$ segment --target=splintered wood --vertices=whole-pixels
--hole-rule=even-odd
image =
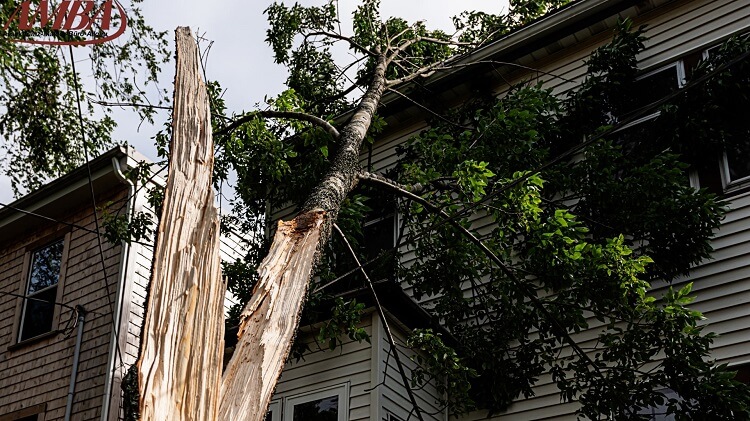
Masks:
[[[324,211],[310,211],[288,222],[279,222],[270,251],[259,267],[259,281],[249,302],[243,310],[237,345],[233,356],[224,374],[219,419],[229,421],[261,421],[265,419],[265,412],[290,349],[310,277],[325,215]]]
[[[197,45],[188,28],[176,29],[176,66],[171,154],[168,178],[156,245],[138,365],[141,421],[216,420],[220,389],[224,331],[223,304],[225,290],[220,271],[219,242],[219,225],[212,188],[213,150],[209,105],[206,88],[200,77]]]

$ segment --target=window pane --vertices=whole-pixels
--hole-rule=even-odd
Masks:
[[[34,252],[31,264],[27,295],[56,284],[58,281],[60,270],[63,246],[63,242],[59,241]]]
[[[300,404],[294,405],[293,414],[293,421],[338,421],[338,395],[326,398],[307,402]]]
[[[22,329],[19,341],[31,338],[51,331],[54,311],[54,303],[57,293],[57,287],[54,287],[29,297],[34,299],[26,299]]]
[[[734,181],[742,178],[750,176],[750,160],[747,159],[748,155],[743,153],[742,155],[735,153],[727,152],[727,161],[729,172],[730,181]]]
[[[659,100],[665,97],[679,88],[678,76],[676,67],[670,67],[644,77],[636,81],[632,93],[632,101],[628,111],[631,111]]]
[[[394,279],[395,271],[395,253],[393,249],[395,242],[395,234],[394,230],[395,220],[395,215],[391,214],[380,219],[374,222],[368,223],[363,227],[364,250],[366,260],[378,259],[368,267],[368,275],[372,281],[377,281],[385,279]]]

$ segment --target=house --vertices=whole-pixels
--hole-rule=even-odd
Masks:
[[[93,186],[98,208],[111,201],[110,207],[128,212],[148,211],[142,191],[130,198],[136,188],[122,174],[142,159],[135,151],[118,148],[0,210],[0,420],[60,420],[69,408],[71,419],[112,421],[121,416],[123,395],[120,383],[128,367],[135,361],[152,252],[148,244],[103,245],[99,250],[89,186]],[[647,48],[639,57],[642,84],[668,91],[678,88],[691,65],[728,37],[750,31],[750,4],[740,0],[579,0],[459,59],[463,62],[479,61],[512,62],[522,66],[469,67],[434,76],[429,82],[436,103],[459,104],[479,89],[501,96],[511,83],[527,80],[542,81],[559,93],[575,88],[585,73],[584,61],[594,49],[609,41],[618,18],[630,17],[636,25],[647,25]],[[289,362],[279,381],[267,418],[272,421],[311,420],[414,420],[411,403],[389,345],[386,325],[400,345],[412,328],[429,325],[432,321],[407,295],[381,288],[387,320],[369,307],[361,325],[371,337],[371,342],[347,341],[335,351],[324,351],[311,334],[302,334],[312,350],[303,360]],[[750,168],[747,157],[729,155],[709,166],[706,174],[693,174],[694,185],[710,185],[731,202],[730,211],[715,239],[713,259],[697,268],[692,275],[699,300],[693,305],[710,319],[712,330],[722,335],[714,342],[714,357],[746,374],[750,361],[750,253]],[[396,146],[426,127],[424,111],[396,95],[386,96],[382,114],[389,126],[361,161],[378,173],[393,167],[398,160]],[[542,378],[535,388],[536,397],[517,401],[504,413],[491,417],[496,420],[575,419],[576,402],[561,403],[558,391],[549,378]],[[431,384],[412,392],[426,420],[450,420],[449,415],[437,404],[438,388]],[[369,224],[385,244],[395,242],[395,215],[385,214]],[[228,258],[242,254],[238,239],[223,239]],[[406,350],[402,359],[408,377],[415,365]],[[285,218],[295,213],[292,207],[276,211],[273,218]],[[485,419],[487,412],[477,411],[461,419]],[[633,122],[631,128],[648,121],[648,117]],[[302,326],[301,332],[312,332],[314,327]],[[53,307],[35,299],[57,302]],[[76,351],[81,326],[80,353]]]
[[[646,25],[646,49],[638,56],[639,82],[646,104],[677,90],[684,84],[685,76],[699,60],[728,38],[750,32],[750,3],[730,0],[583,0],[575,2],[454,61],[455,70],[436,74],[422,83],[427,88],[416,92],[420,100],[438,108],[461,104],[478,91],[500,96],[512,85],[523,81],[542,82],[559,94],[575,88],[583,79],[586,69],[584,62],[595,49],[610,41],[618,19],[631,18],[635,27]],[[730,210],[713,242],[713,258],[693,270],[691,276],[698,300],[691,306],[707,315],[711,330],[719,334],[713,345],[713,357],[739,371],[738,378],[747,380],[750,369],[750,270],[747,236],[750,228],[750,172],[748,156],[728,153],[689,175],[694,187],[709,187],[730,202]],[[368,401],[364,392],[369,390],[355,373],[367,372],[358,350],[367,349],[368,345],[352,343],[327,358],[322,352],[315,352],[303,362],[289,364],[281,376],[277,389],[277,406],[271,406],[276,420],[292,420],[290,401],[297,402],[299,394],[311,392],[311,400],[335,396],[349,404],[340,411],[348,411],[349,420],[415,420],[411,405],[402,386],[399,399],[371,395]],[[361,159],[362,167],[379,174],[395,167],[398,161],[397,146],[427,127],[429,113],[397,94],[386,94],[378,113],[388,122],[385,130]],[[549,375],[541,377],[534,390],[535,397],[517,400],[504,413],[492,415],[493,420],[575,419],[576,402],[561,402],[559,391]],[[650,113],[619,129],[624,133],[646,126],[655,116]],[[387,378],[385,385],[396,388],[401,383],[396,370],[389,368],[385,375],[378,374],[378,381]],[[425,405],[425,419],[454,419]],[[288,219],[296,213],[292,206],[275,212],[274,218]],[[348,394],[326,393],[324,388],[350,384]],[[480,410],[459,418],[467,420],[486,419],[488,412]],[[495,65],[465,66],[460,64],[492,61]],[[301,379],[309,373],[314,383],[304,385]],[[654,419],[664,419],[656,407],[653,411]],[[404,262],[412,258],[405,248]],[[683,286],[686,280],[677,280],[675,287]],[[342,363],[354,373],[349,377]],[[399,317],[392,317],[391,324],[397,324]],[[381,383],[371,381],[370,388]]]
[[[135,186],[125,174],[147,159],[130,148],[117,147],[58,179],[0,209],[0,420],[117,420],[121,410],[121,379],[137,357],[146,289],[150,276],[152,246],[148,242],[114,245],[104,240],[99,244],[91,191],[96,198],[96,208],[105,208],[113,214],[129,215],[148,210],[145,191]],[[232,260],[242,255],[243,246],[240,236],[224,235],[221,248],[222,258]],[[78,373],[71,383],[72,371]],[[163,183],[157,176],[153,182]]]

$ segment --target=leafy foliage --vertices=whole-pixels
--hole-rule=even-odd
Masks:
[[[579,399],[583,416],[593,419],[608,413],[615,419],[639,419],[642,410],[667,401],[660,390],[671,389],[681,396],[668,401],[668,410],[681,417],[725,419],[748,417],[748,389],[710,361],[708,348],[714,336],[703,332],[700,313],[688,309],[690,287],[650,295],[652,279],[670,280],[686,274],[692,265],[709,256],[711,232],[719,226],[724,205],[711,193],[689,187],[686,169],[692,164],[669,147],[680,143],[679,114],[688,125],[686,102],[671,103],[649,128],[672,123],[658,130],[609,135],[587,147],[576,159],[563,161],[540,174],[533,171],[588,136],[603,132],[633,111],[631,92],[637,75],[635,56],[643,47],[643,29],[634,30],[624,21],[616,38],[591,56],[587,80],[563,102],[541,86],[519,85],[494,104],[474,103],[462,112],[471,131],[435,120],[433,127],[410,140],[403,149],[402,184],[432,186],[422,195],[439,205],[503,261],[502,268],[492,264],[487,255],[460,238],[461,233],[427,212],[408,212],[407,228],[422,233],[411,246],[417,260],[402,269],[401,278],[413,286],[416,296],[432,297],[433,311],[457,338],[458,354],[465,356],[464,365],[478,374],[471,382],[478,405],[501,411],[516,397],[533,395],[532,387],[543,373],[550,371],[565,400]],[[591,357],[568,347],[577,333],[598,334],[597,350]],[[478,162],[494,175],[493,181],[474,182],[462,171]],[[457,190],[439,188],[445,179],[453,180]],[[706,89],[728,77],[721,76],[706,84]],[[702,397],[698,389],[712,393]]]
[[[0,36],[0,105],[4,110],[0,120],[0,135],[5,153],[2,163],[4,173],[10,177],[15,194],[35,188],[49,178],[64,174],[82,163],[83,153],[80,124],[74,86],[77,76],[73,72],[66,49],[44,46],[35,46],[11,41],[9,37],[12,31],[1,31]],[[96,92],[82,92],[85,145],[91,156],[114,144],[111,133],[116,124],[109,116],[109,107],[103,107],[104,115],[100,118],[94,118],[94,100],[142,103],[146,87],[156,83],[161,64],[168,59],[166,33],[157,32],[145,23],[138,5],[143,0],[134,0],[126,12],[128,16],[128,30],[121,43],[103,43],[89,47],[90,69],[97,83]],[[0,3],[0,21],[5,23],[21,2],[16,0],[6,0]],[[139,108],[140,118],[150,119],[154,111],[149,108]],[[64,31],[54,35],[60,39],[69,37]],[[40,2],[32,0],[32,11]]]

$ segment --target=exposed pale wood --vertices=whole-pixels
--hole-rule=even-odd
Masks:
[[[296,329],[300,312],[311,274],[314,257],[319,242],[324,216],[324,211],[313,211],[301,215],[289,222],[280,221],[270,250],[258,269],[259,281],[252,298],[243,311],[238,336],[239,340],[232,358],[224,374],[219,419],[228,421],[263,420],[277,380],[285,363]]]
[[[188,28],[176,29],[176,67],[171,158],[155,252],[149,296],[144,323],[140,358],[138,365],[141,419],[145,421],[214,420],[216,415],[223,348],[223,303],[225,287],[221,279],[219,251],[219,226],[211,183],[213,163],[213,147],[208,99],[206,88],[200,77],[197,45]]]

